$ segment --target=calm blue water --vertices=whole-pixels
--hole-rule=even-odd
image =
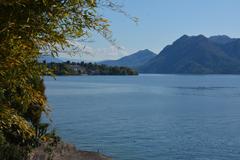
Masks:
[[[228,75],[185,76],[177,75],[141,75],[139,76],[79,76],[57,77],[57,81],[47,77],[45,82],[47,87],[47,94],[49,102],[52,107],[52,118],[59,134],[67,141],[73,143],[78,147],[84,150],[99,151],[111,156],[117,160],[240,160],[240,76]]]

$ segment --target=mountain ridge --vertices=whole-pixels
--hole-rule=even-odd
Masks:
[[[229,37],[224,36],[212,37],[208,38],[202,35],[194,36],[190,36],[184,35],[178,39],[171,44],[165,47],[157,56],[138,68],[139,73],[150,73],[183,74],[236,74],[240,73],[240,39],[232,39]],[[235,55],[237,50],[238,56]]]
[[[142,65],[147,62],[151,59],[155,57],[156,55],[158,55],[153,52],[147,49],[143,50],[141,50],[137,52],[127,56],[121,58],[117,60],[109,60],[98,62],[99,64],[103,64],[111,66],[122,66],[135,68],[136,67]]]

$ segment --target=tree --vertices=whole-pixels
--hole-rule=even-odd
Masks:
[[[8,142],[18,145],[27,145],[32,138],[36,137],[41,115],[43,112],[47,114],[49,110],[47,106],[47,100],[44,93],[43,80],[43,75],[51,74],[49,70],[43,65],[39,65],[37,61],[38,57],[45,52],[51,53],[53,56],[57,56],[60,48],[69,47],[69,40],[80,37],[83,41],[94,30],[111,42],[113,42],[109,28],[109,23],[107,19],[100,15],[97,11],[98,7],[107,7],[120,12],[124,13],[118,5],[109,0],[0,0],[0,7],[0,82],[0,130]]]

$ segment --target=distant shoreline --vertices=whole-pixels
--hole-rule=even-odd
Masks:
[[[127,67],[109,66],[101,64],[101,65],[94,63],[86,63],[84,62],[78,63],[67,61],[68,62],[58,63],[53,63],[55,62],[47,63],[44,62],[39,64],[42,65],[48,68],[53,74],[54,75],[62,76],[63,75],[69,75],[73,76],[78,75],[120,75],[138,75],[138,72],[135,70],[131,68]]]

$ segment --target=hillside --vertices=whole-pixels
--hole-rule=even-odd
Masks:
[[[126,67],[111,66],[101,65],[94,63],[87,63],[83,62],[79,63],[67,61],[68,62],[58,63],[53,63],[55,62],[47,63],[42,64],[45,65],[50,69],[52,70],[54,74],[59,75],[138,75],[138,73],[134,70],[130,68]]]
[[[165,47],[157,56],[138,68],[138,71],[142,73],[155,73],[178,74],[240,74],[240,39],[232,39],[225,36],[217,36],[208,38],[202,35],[194,36],[190,36],[184,35],[172,44]]]
[[[99,62],[99,64],[104,64],[110,66],[120,66],[131,67],[135,68],[136,67],[144,64],[157,55],[151,51],[147,49],[143,50],[141,50],[131,55],[127,56],[124,57],[117,60],[110,60]]]
[[[226,44],[235,40],[235,39],[228,37],[230,36],[222,35],[216,35],[218,36],[213,36],[209,37],[209,40],[215,43],[220,44]]]

